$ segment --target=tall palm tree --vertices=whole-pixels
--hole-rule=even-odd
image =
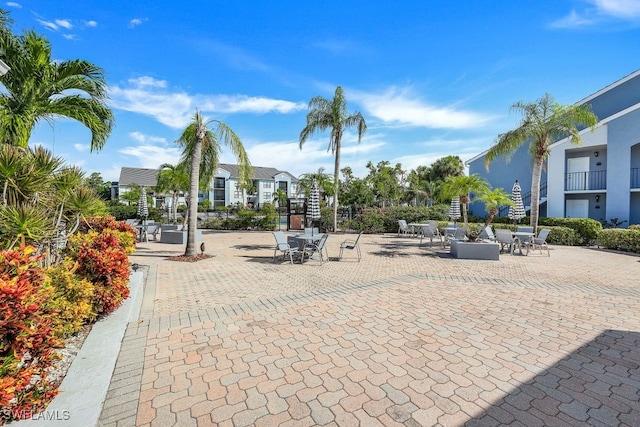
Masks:
[[[481,194],[489,192],[489,185],[485,180],[474,174],[470,176],[463,175],[457,176],[449,176],[443,184],[442,191],[444,196],[450,199],[459,196],[462,207],[464,223],[465,227],[468,223],[467,212],[467,207],[471,200],[471,193]]]
[[[309,195],[313,181],[315,180],[320,190],[323,200],[327,201],[326,198],[334,195],[334,188],[331,175],[324,173],[325,169],[321,166],[317,172],[302,174],[299,178],[298,192],[305,191],[305,198]]]
[[[550,145],[558,139],[569,136],[572,143],[579,145],[582,141],[578,126],[589,127],[593,130],[598,120],[588,104],[567,106],[563,106],[557,103],[551,95],[545,93],[545,96],[533,102],[528,103],[521,101],[514,103],[510,110],[522,113],[522,119],[520,124],[517,128],[499,136],[495,144],[490,148],[485,156],[485,167],[489,170],[489,164],[498,157],[505,157],[508,161],[512,154],[522,145],[529,142],[529,150],[533,160],[530,225],[537,229],[539,213],[540,183],[543,166],[550,152]]]
[[[171,217],[175,222],[177,219],[178,197],[180,191],[186,192],[189,188],[189,170],[184,163],[176,165],[166,163],[161,165],[158,173],[157,180],[156,191],[159,193],[171,192],[172,200],[172,204],[171,209],[172,213]]]
[[[0,78],[0,83],[4,84],[5,91],[0,92],[0,142],[27,148],[32,128],[42,119],[49,121],[57,117],[63,117],[77,120],[92,132],[91,150],[101,150],[113,128],[113,116],[111,111],[106,105],[106,84],[103,70],[90,62],[82,60],[54,61],[51,56],[51,46],[48,40],[32,31],[27,31],[21,36],[16,36],[6,30],[0,32],[0,59],[9,64],[12,70]]]
[[[192,121],[183,132],[177,142],[183,149],[181,161],[190,165],[190,180],[188,200],[188,226],[187,243],[184,256],[193,256],[197,254],[195,244],[195,233],[197,225],[198,192],[200,179],[209,184],[219,164],[220,146],[221,142],[230,148],[239,165],[239,183],[247,187],[251,184],[252,170],[249,159],[241,140],[229,126],[222,122],[217,120],[204,121],[200,112],[197,111]],[[208,127],[212,124],[216,125],[213,131]]]
[[[301,149],[308,138],[318,132],[323,132],[330,128],[331,130],[330,139],[328,149],[335,155],[334,178],[333,230],[337,231],[337,217],[339,184],[340,156],[341,142],[345,128],[356,127],[358,131],[358,143],[360,143],[361,139],[367,128],[365,120],[361,113],[357,112],[349,114],[347,108],[347,102],[342,88],[338,86],[335,91],[333,99],[327,99],[321,96],[317,96],[311,99],[308,105],[310,111],[306,117],[307,124],[300,134],[299,143]]]

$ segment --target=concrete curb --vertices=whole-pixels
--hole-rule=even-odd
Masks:
[[[81,349],[75,358],[59,388],[60,393],[42,413],[36,415],[31,419],[12,423],[12,425],[23,427],[48,425],[56,425],[68,427],[85,427],[97,424],[112,376],[121,345],[128,323],[138,319],[143,295],[143,271],[130,273],[130,297],[112,314],[94,324]]]

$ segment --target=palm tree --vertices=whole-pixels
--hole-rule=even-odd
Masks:
[[[0,31],[0,49],[2,59],[10,65],[11,71],[0,78],[0,83],[4,84],[5,91],[0,92],[0,142],[27,148],[32,128],[42,119],[49,121],[58,116],[77,120],[92,132],[91,150],[101,150],[113,128],[113,116],[111,110],[105,105],[106,97],[106,84],[103,70],[91,63],[83,60],[54,61],[51,56],[51,46],[48,40],[32,31],[27,31],[21,36],[15,36],[9,30]]]
[[[197,111],[193,120],[182,133],[177,143],[183,147],[181,162],[185,163],[190,165],[190,180],[188,200],[188,230],[185,256],[196,256],[195,235],[197,224],[198,192],[200,179],[209,184],[219,164],[220,141],[229,147],[236,158],[239,166],[239,183],[247,187],[251,184],[252,169],[248,157],[241,140],[229,126],[222,122],[217,120],[204,121],[200,112]],[[209,130],[210,124],[215,124],[215,130]]]
[[[315,180],[320,190],[322,199],[326,201],[326,198],[334,195],[335,188],[333,187],[332,177],[324,172],[326,170],[322,167],[320,167],[317,172],[302,174],[299,178],[298,192],[305,191],[305,198],[309,196],[310,191],[313,181]]]
[[[529,150],[533,160],[530,224],[536,230],[538,225],[540,190],[540,183],[543,166],[550,152],[550,145],[558,139],[569,136],[571,143],[578,144],[582,142],[578,126],[590,127],[592,132],[598,120],[588,104],[567,106],[559,105],[548,93],[534,102],[526,103],[521,101],[514,103],[510,110],[522,113],[521,124],[517,128],[499,136],[495,144],[490,148],[485,156],[485,166],[488,171],[490,162],[499,157],[505,157],[508,161],[511,155],[524,143],[529,142]]]
[[[342,88],[339,85],[336,89],[333,99],[330,100],[320,96],[317,96],[311,99],[308,105],[310,111],[306,117],[307,124],[300,134],[299,143],[301,149],[308,138],[318,132],[323,132],[330,128],[331,130],[330,139],[328,149],[335,155],[334,178],[333,228],[335,232],[337,229],[337,217],[339,184],[340,156],[341,142],[345,128],[356,127],[358,131],[358,143],[360,143],[361,139],[367,128],[364,118],[359,111],[349,115],[347,108],[347,102]]]
[[[181,191],[186,192],[189,188],[189,171],[184,163],[176,165],[166,163],[161,165],[158,173],[157,180],[156,191],[159,193],[171,192],[172,202],[171,210],[172,212],[171,217],[175,222],[177,219],[178,197]]]
[[[467,216],[467,207],[471,200],[471,193],[481,194],[489,192],[489,186],[485,180],[474,174],[470,176],[463,175],[457,176],[449,176],[443,184],[442,189],[443,194],[448,198],[460,197],[460,202],[462,206],[464,223],[465,227],[468,223]]]
[[[485,226],[488,226],[499,211],[499,207],[505,205],[514,205],[514,204],[509,195],[501,188],[496,188],[480,194],[476,197],[475,201],[479,201],[485,203],[485,210],[487,211],[488,215],[485,221]]]

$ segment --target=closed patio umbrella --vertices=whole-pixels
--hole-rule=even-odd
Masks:
[[[138,204],[137,215],[143,219],[143,220],[147,218],[148,216],[148,205],[146,191],[145,187],[142,187],[140,196]]]
[[[525,217],[526,214],[521,194],[521,188],[517,180],[516,180],[512,189],[511,198],[514,204],[513,206],[510,206],[508,216],[511,219],[516,222]]]
[[[307,215],[312,221],[316,221],[321,218],[319,197],[320,197],[318,184],[317,184],[316,180],[313,180],[308,200]]]
[[[460,198],[458,197],[454,197],[456,198],[452,198],[449,213],[449,218],[455,222],[455,221],[461,217],[460,208]]]

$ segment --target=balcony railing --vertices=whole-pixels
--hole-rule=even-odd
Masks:
[[[630,188],[640,188],[640,168],[632,168],[631,171]]]
[[[599,171],[581,172],[567,173],[565,176],[565,191],[575,191],[598,190],[602,190],[606,189],[606,170]]]

